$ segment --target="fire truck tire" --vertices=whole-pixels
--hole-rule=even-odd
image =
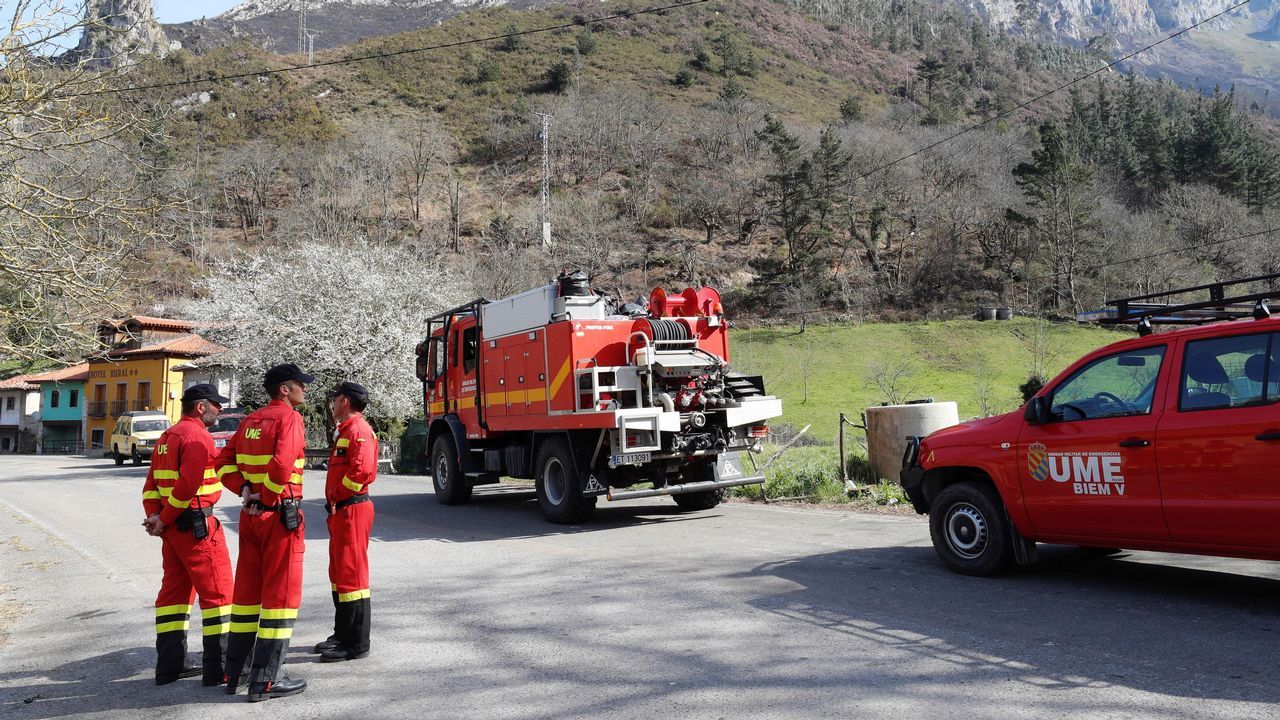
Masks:
[[[1008,568],[1013,559],[1013,546],[1011,529],[998,494],[990,484],[975,482],[960,482],[945,487],[933,502],[930,514],[930,532],[935,551],[949,568],[961,574],[977,576],[987,576],[997,574]]]
[[[717,506],[725,497],[725,489],[713,489],[715,490],[678,494],[672,496],[676,503],[681,509],[690,511],[699,510],[708,510]]]
[[[576,477],[574,460],[565,438],[553,437],[544,441],[539,449],[535,466],[536,470],[535,486],[537,499],[545,518],[550,522],[558,524],[576,524],[588,520],[595,509],[596,498],[584,496]]]
[[[433,446],[431,464],[434,490],[437,501],[445,505],[456,505],[466,503],[471,497],[473,488],[463,478],[454,446],[449,437],[445,435],[437,438]]]

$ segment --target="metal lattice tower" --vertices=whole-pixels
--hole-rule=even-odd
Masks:
[[[553,116],[545,113],[534,113],[542,122],[540,135],[542,144],[541,183],[541,205],[542,237],[543,247],[551,246],[551,227],[549,202],[550,186],[550,149],[549,140],[550,126]]]
[[[307,25],[306,18],[307,3],[306,0],[298,0],[299,15],[298,38],[298,52],[301,53],[306,50],[305,39]]]
[[[314,65],[314,42],[319,33],[319,31],[306,30],[307,42],[307,62],[308,66]]]

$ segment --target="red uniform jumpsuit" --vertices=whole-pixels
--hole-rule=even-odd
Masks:
[[[370,590],[368,556],[368,544],[375,511],[368,494],[368,486],[376,479],[378,456],[378,440],[362,414],[357,411],[339,425],[338,436],[329,460],[326,484],[326,506],[330,511],[327,523],[330,535],[329,552],[329,573],[335,606],[335,625],[333,638],[349,653],[358,654],[368,653],[370,641]]]
[[[226,666],[229,683],[235,685],[252,650],[250,685],[275,682],[288,647],[301,599],[305,527],[298,509],[299,527],[289,531],[282,521],[282,503],[301,502],[305,444],[303,418],[286,401],[276,399],[246,417],[218,458],[218,476],[227,489],[238,494],[247,485],[258,495],[261,513],[255,516],[241,511],[239,532],[240,538]]]
[[[198,592],[202,609],[204,678],[207,684],[217,684],[223,680],[223,657],[230,620],[233,581],[230,560],[220,521],[210,515],[223,490],[215,471],[216,454],[213,440],[200,418],[185,415],[179,422],[164,432],[157,442],[143,490],[143,506],[148,517],[158,514],[165,526],[162,537],[163,580],[156,601],[157,680],[174,680],[184,666],[191,604]],[[203,524],[208,535],[197,541],[192,528],[194,523]]]

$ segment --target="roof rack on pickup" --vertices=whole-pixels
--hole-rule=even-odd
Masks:
[[[1192,325],[1251,317],[1260,319],[1271,316],[1267,301],[1280,302],[1280,272],[1107,301],[1109,308],[1092,316],[1102,325],[1137,324],[1141,330],[1149,330],[1153,324]],[[1186,294],[1207,292],[1207,299],[1173,303],[1172,298]],[[1261,291],[1250,291],[1249,287],[1261,284],[1271,289]]]

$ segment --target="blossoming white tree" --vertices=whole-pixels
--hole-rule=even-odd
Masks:
[[[204,298],[193,302],[187,313],[208,327],[208,336],[231,349],[223,361],[238,370],[246,389],[260,388],[263,371],[274,364],[291,361],[318,378],[314,388],[325,390],[346,379],[364,384],[370,392],[369,414],[386,417],[407,417],[421,409],[421,385],[414,373],[414,346],[424,338],[427,318],[464,300],[463,284],[440,268],[434,260],[400,245],[364,241],[336,242],[302,240],[253,254],[243,254],[220,266],[203,284]]]

